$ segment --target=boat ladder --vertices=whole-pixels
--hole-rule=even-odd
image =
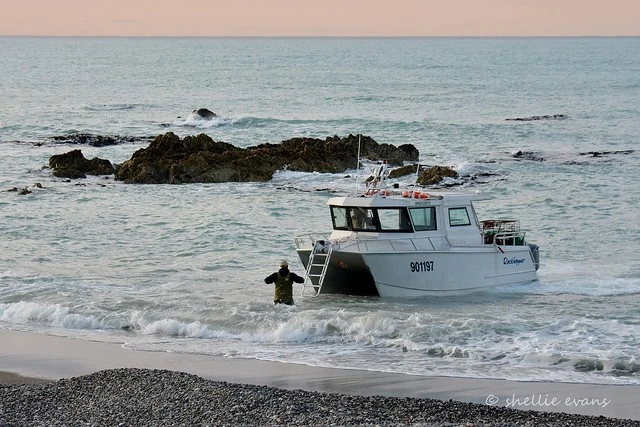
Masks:
[[[310,253],[308,263],[306,269],[305,280],[303,284],[301,295],[305,295],[305,290],[309,288],[313,288],[314,292],[313,296],[317,296],[321,291],[325,278],[332,252],[332,245],[325,246],[321,244],[316,243]]]

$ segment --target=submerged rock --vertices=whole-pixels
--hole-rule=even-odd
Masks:
[[[53,142],[60,144],[69,144],[86,145],[98,147],[117,145],[125,143],[137,142],[149,139],[147,138],[142,138],[113,135],[96,135],[84,133],[78,133],[76,134],[53,136],[47,139]]]
[[[170,132],[156,137],[147,148],[136,151],[131,158],[118,167],[114,178],[130,183],[145,183],[150,184],[167,183],[176,184],[198,182],[204,183],[229,182],[269,181],[277,170],[289,170],[305,172],[338,173],[356,166],[358,151],[358,137],[353,135],[343,138],[336,136],[323,140],[314,138],[294,138],[278,144],[263,144],[243,149],[224,142],[213,141],[208,135],[187,136],[182,139]],[[419,152],[411,143],[397,147],[389,144],[379,144],[371,138],[362,136],[360,143],[361,157],[374,160],[385,159],[391,164],[401,164],[405,161],[417,161]]]
[[[622,154],[624,155],[631,154],[635,152],[635,150],[617,150],[613,151],[597,151],[581,152],[578,154],[582,156],[597,157],[601,157],[613,155],[618,155]]]
[[[58,177],[71,178],[86,178],[86,174],[93,175],[108,175],[113,174],[115,170],[110,161],[93,157],[91,160],[86,159],[80,150],[76,149],[66,153],[52,156],[49,160],[49,165],[53,170],[53,175]]]
[[[552,115],[548,115],[524,117],[508,118],[504,120],[508,121],[528,121],[551,120],[563,120],[568,118],[568,116],[564,114],[556,114]]]
[[[527,160],[541,162],[546,160],[542,157],[537,156],[534,152],[524,151],[516,151],[518,152],[512,154],[512,158],[513,157],[517,159]]]

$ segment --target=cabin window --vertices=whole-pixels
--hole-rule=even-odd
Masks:
[[[410,208],[409,210],[411,218],[415,231],[431,231],[437,229],[435,207],[426,207],[422,208]]]
[[[373,209],[362,207],[348,207],[330,206],[334,230],[370,231],[371,232],[389,231],[400,232],[412,232],[413,230],[408,211],[403,208],[393,208]]]
[[[413,231],[407,210],[403,208],[395,209],[397,208],[391,208],[387,209],[378,209],[377,212],[380,224],[381,231],[396,231],[411,232]]]
[[[371,209],[359,207],[349,207],[351,221],[351,225],[354,230],[364,230],[375,231],[376,227],[374,219],[374,213]]]
[[[330,206],[333,224],[333,228],[337,230],[349,230],[349,224],[347,221],[347,209],[342,207]]]
[[[470,218],[466,207],[460,207],[458,208],[451,208],[448,210],[449,214],[449,224],[451,227],[462,226],[466,226],[471,225]]]

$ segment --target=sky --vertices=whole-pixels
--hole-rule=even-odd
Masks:
[[[0,0],[0,35],[91,36],[640,36],[640,0],[222,0]]]

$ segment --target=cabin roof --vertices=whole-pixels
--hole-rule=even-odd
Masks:
[[[360,196],[335,197],[331,198],[327,201],[327,205],[340,206],[379,207],[400,207],[423,206],[431,206],[442,205],[446,206],[455,205],[468,205],[475,201],[489,200],[493,198],[487,194],[477,193],[426,193],[430,196],[426,198],[403,197],[402,194],[395,194],[388,196],[384,196],[377,194],[369,196],[364,195]]]

